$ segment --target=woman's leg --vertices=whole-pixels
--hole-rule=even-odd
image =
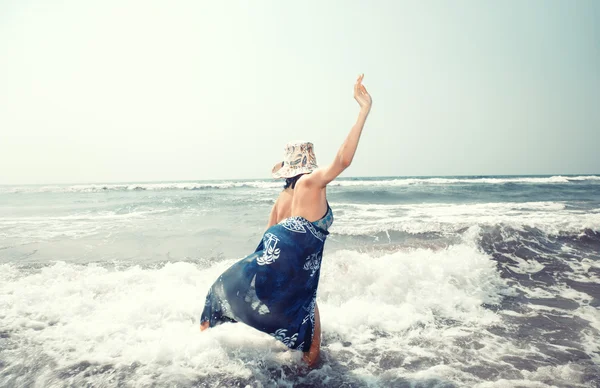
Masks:
[[[319,358],[321,339],[320,317],[318,307],[315,303],[315,324],[313,340],[310,348],[308,352],[304,352],[303,359],[308,365],[310,367],[315,366]]]

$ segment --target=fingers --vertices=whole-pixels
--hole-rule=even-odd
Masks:
[[[360,74],[357,78],[356,82],[354,86],[354,95],[356,96],[361,95],[368,94],[363,84],[362,86],[362,81],[364,77],[364,74]]]
[[[362,81],[364,77],[364,74],[360,74],[357,79],[356,84],[357,88],[358,86],[358,91],[362,92],[364,87],[363,88]]]

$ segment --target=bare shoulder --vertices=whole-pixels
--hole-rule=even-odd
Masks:
[[[327,167],[319,167],[309,174],[307,174],[300,179],[297,184],[301,185],[308,188],[321,189],[325,188],[332,179],[328,179],[328,174],[327,174],[329,170],[327,165]]]
[[[293,215],[301,216],[309,220],[317,220],[323,215],[326,210],[326,187],[322,185],[311,176],[317,171],[316,170],[309,174],[305,175],[299,179],[296,184]]]
[[[325,193],[326,188],[326,184],[322,184],[322,177],[319,176],[319,168],[311,173],[305,175],[300,178],[296,184],[296,191],[300,191],[303,197],[307,197],[311,201],[316,198],[320,198],[323,193]]]

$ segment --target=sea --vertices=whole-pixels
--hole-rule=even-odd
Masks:
[[[325,247],[317,299],[323,334],[321,360],[315,368],[307,369],[297,351],[291,351],[268,335],[240,323],[227,323],[200,333],[199,320],[207,290],[223,270],[255,250],[267,225],[269,212],[283,184],[269,180],[197,181],[0,186],[0,387],[600,387],[600,175],[549,176],[397,177],[336,179],[327,189],[335,220]]]

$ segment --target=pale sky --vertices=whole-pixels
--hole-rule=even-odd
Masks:
[[[375,101],[354,161],[343,176],[539,174],[600,174],[600,1],[592,1],[234,1],[62,1],[0,0],[0,184],[268,178],[271,167],[282,157],[284,143],[291,140],[312,140],[320,165],[330,162],[356,119],[358,106],[351,96],[356,75],[365,72],[365,84]]]

